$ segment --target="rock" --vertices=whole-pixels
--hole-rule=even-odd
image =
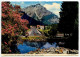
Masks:
[[[50,47],[52,48],[43,49],[39,49],[34,52],[35,51],[31,52],[33,51],[29,52],[29,54],[33,54],[31,53],[35,54],[33,53],[40,54],[78,54],[78,50],[73,50],[62,47],[56,47],[58,48]]]
[[[69,53],[72,54],[78,54],[78,50],[70,50]]]
[[[30,17],[32,17],[34,20],[39,21],[41,22],[39,23],[46,24],[50,24],[59,23],[59,21],[58,16],[53,13],[49,11],[44,7],[41,5],[39,5],[35,4],[37,5],[32,5],[27,7],[21,10],[24,12]],[[31,24],[33,22],[32,20]],[[29,20],[31,21],[30,18]],[[23,19],[24,19],[24,18],[23,17]]]
[[[59,52],[61,55],[63,53],[63,49],[60,49]]]
[[[69,50],[65,49],[63,50],[63,54],[69,54]]]
[[[52,46],[49,50],[54,53],[55,53],[55,48],[53,47]]]

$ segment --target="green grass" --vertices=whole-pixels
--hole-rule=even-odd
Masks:
[[[24,37],[20,37],[24,40],[28,39],[25,37]]]
[[[45,36],[28,36],[30,37],[25,38],[27,37],[21,37],[23,41],[24,40],[35,41],[42,41],[47,39],[47,37]]]
[[[28,32],[32,29],[28,29],[27,32]]]
[[[37,29],[40,31],[44,33],[49,33],[47,32],[51,30],[49,29],[43,30],[41,29]]]

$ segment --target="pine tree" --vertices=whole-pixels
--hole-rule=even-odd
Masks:
[[[66,32],[68,34],[73,33],[75,24],[75,21],[78,17],[78,2],[64,2],[63,1],[61,10],[60,15],[60,21],[58,27],[59,31],[64,33],[64,36]]]

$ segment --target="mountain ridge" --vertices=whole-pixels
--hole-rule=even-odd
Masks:
[[[32,5],[27,7],[21,10],[23,11],[29,16],[36,20],[36,21],[40,21],[44,24],[48,24],[49,22],[49,24],[53,24],[56,23],[54,22],[59,23],[58,20],[59,22],[58,16],[48,10],[40,4],[35,4],[37,5]],[[51,18],[53,21],[50,23]],[[54,20],[55,18],[56,20],[57,21]],[[44,22],[45,20],[46,22],[46,23]],[[51,16],[50,17],[50,15],[51,15]],[[48,18],[48,19],[47,20],[47,18]],[[44,21],[43,22],[43,20],[44,20]]]

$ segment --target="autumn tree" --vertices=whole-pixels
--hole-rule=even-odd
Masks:
[[[14,7],[9,3],[11,2],[2,2],[2,26],[1,30],[2,36],[2,53],[16,53],[15,47],[16,49],[15,45],[17,41],[19,35],[22,35],[21,31],[22,33],[24,28],[25,31],[26,33],[28,28],[27,25],[29,22],[25,19],[21,19],[21,15],[18,11],[20,8],[20,6],[16,6]]]

